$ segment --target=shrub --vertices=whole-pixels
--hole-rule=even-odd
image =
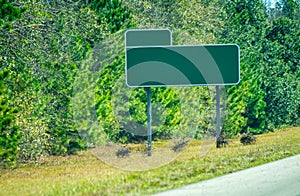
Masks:
[[[174,141],[174,147],[173,145],[172,149],[174,152],[179,152],[183,150],[187,145],[189,141],[190,140],[179,139],[181,140],[178,140]]]
[[[241,143],[245,145],[252,144],[256,143],[256,137],[251,133],[246,133],[244,134],[243,134],[240,140]]]
[[[217,145],[217,148],[226,147],[227,146],[229,142],[228,141],[225,137],[221,135],[221,136],[218,137],[216,143],[217,143],[216,147]]]
[[[124,147],[123,147],[116,152],[116,156],[119,158],[123,158],[127,156],[129,156],[130,152],[131,152],[128,148]]]

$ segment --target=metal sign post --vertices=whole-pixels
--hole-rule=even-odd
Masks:
[[[128,60],[127,53],[128,55],[127,50],[129,48],[141,47],[146,46],[168,46],[172,45],[172,32],[168,29],[146,29],[142,30],[128,30],[125,34],[126,63],[127,65],[127,58]],[[149,87],[143,86],[146,88],[144,88],[147,94],[147,152],[148,156],[152,156],[152,132],[151,128],[152,126],[151,105],[151,88]],[[145,77],[142,74],[141,77]],[[140,74],[136,75],[137,76]]]
[[[220,107],[220,88],[217,84],[216,89],[216,145],[217,149],[219,147],[218,140],[218,139],[220,135],[221,130],[220,129],[221,124],[220,120],[221,122]]]
[[[147,95],[147,138],[148,144],[147,142],[148,146],[147,150],[148,152],[148,156],[151,156],[152,139],[152,133],[151,126],[152,122],[151,113],[151,88],[149,87],[145,87],[145,88]]]

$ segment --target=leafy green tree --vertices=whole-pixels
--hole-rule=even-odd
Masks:
[[[24,8],[21,8],[21,9],[14,6],[7,0],[0,0],[0,30],[3,26],[3,25],[9,28],[11,28],[11,26],[10,22],[14,21],[16,19],[20,19],[21,17],[21,12],[24,11]]]
[[[260,133],[265,130],[266,119],[265,110],[266,104],[264,100],[265,93],[261,88],[263,79],[262,76],[261,68],[263,64],[263,55],[260,51],[263,43],[264,34],[267,23],[267,16],[265,12],[265,8],[263,2],[259,0],[250,1],[244,0],[239,0],[226,2],[224,8],[226,12],[225,18],[226,24],[219,40],[223,43],[235,43],[240,46],[241,54],[240,53],[241,61],[241,79],[240,84],[236,86],[228,87],[228,99],[227,118],[224,125],[223,130],[231,135],[235,135],[241,132],[251,132]]]
[[[297,121],[300,117],[299,113],[300,101],[300,88],[299,84],[300,66],[300,60],[299,56],[300,50],[300,42],[299,38],[300,36],[299,23],[295,20],[290,19],[286,17],[280,17],[272,21],[272,25],[267,29],[266,36],[268,42],[265,44],[262,51],[265,55],[266,62],[264,68],[264,88],[266,92],[265,102],[267,102],[266,113],[270,124],[276,127],[279,127],[283,125],[296,125]]]
[[[281,0],[277,5],[277,9],[282,12],[281,16],[283,16],[289,18],[293,20],[300,20],[300,4],[299,0]]]
[[[128,27],[130,20],[131,17],[129,9],[123,5],[122,1],[118,0],[108,0],[110,1],[104,0],[82,0],[84,6],[88,6],[97,13],[98,17],[98,23],[105,23],[109,24],[108,28],[111,33],[114,33],[121,29]]]
[[[269,7],[267,8],[269,15],[270,20],[273,20],[280,17],[285,17],[289,18],[293,20],[298,20],[299,23],[300,21],[300,4],[299,0],[281,0],[276,2],[275,7]]]
[[[281,1],[282,7],[277,8],[277,13],[281,13],[281,15],[275,14],[275,18],[271,17],[272,22],[268,23],[264,7],[260,1],[251,1],[251,3],[242,0],[228,2],[229,7],[226,7],[230,29],[225,29],[223,36],[225,42],[231,42],[239,44],[241,49],[241,83],[237,86],[228,88],[229,104],[229,111],[232,111],[227,116],[227,120],[224,127],[225,131],[232,132],[234,136],[238,132],[249,132],[260,133],[268,130],[272,130],[276,127],[295,124],[299,116],[299,85],[297,81],[299,66],[299,27],[294,17],[297,9],[294,1]]]
[[[21,138],[21,134],[20,133],[19,128],[16,124],[16,116],[17,110],[13,106],[11,102],[13,96],[7,88],[5,84],[9,77],[9,71],[3,67],[1,63],[0,64],[0,124],[0,166],[5,167],[12,166],[17,163],[18,153],[18,145]],[[22,8],[18,8],[10,4],[8,0],[0,0],[0,30],[7,32],[7,30],[11,30],[11,23],[16,19],[21,19],[21,13],[25,10]],[[6,57],[0,56],[0,61]],[[3,37],[0,36],[0,43]],[[2,47],[0,45],[0,50]]]
[[[11,23],[11,31],[0,29],[0,65],[10,71],[7,88],[13,92],[14,99],[9,101],[17,107],[20,112],[16,114],[16,122],[19,126],[22,137],[18,144],[19,152],[18,156],[19,162],[31,162],[41,155],[62,154],[70,154],[86,147],[79,134],[80,130],[74,122],[72,97],[74,80],[83,61],[87,58],[87,54],[91,53],[92,47],[97,45],[104,37],[124,27],[129,13],[119,1],[64,1],[60,0],[54,1],[41,0],[43,1],[11,1],[17,10],[23,7],[29,8],[22,14],[22,18]]]
[[[21,137],[18,126],[16,126],[15,121],[15,113],[17,112],[13,107],[9,105],[9,99],[10,99],[8,91],[5,86],[4,81],[8,74],[8,71],[0,71],[0,166],[5,167],[7,167],[16,164],[17,160],[18,152],[18,143]]]
[[[199,1],[193,0],[183,0],[177,1],[173,0],[161,1],[154,1],[150,0],[140,1],[134,1],[133,0],[124,2],[132,11],[133,24],[140,28],[171,28],[173,35],[173,44],[205,44],[216,43],[216,37],[221,31],[223,24],[224,24],[221,17],[223,13],[222,10],[222,4],[217,0],[208,1],[204,0]]]
[[[74,11],[74,4],[62,1],[51,2],[54,4],[49,4],[45,2],[25,1],[27,2],[20,1],[16,4],[20,7],[29,7],[23,14],[23,19],[14,21],[12,25],[11,31],[0,30],[1,37],[0,58],[0,65],[10,71],[9,82],[7,86],[13,93],[14,99],[10,100],[20,111],[17,115],[16,123],[19,125],[22,136],[19,142],[18,146],[20,150],[18,156],[20,162],[34,161],[37,157],[41,155],[74,153],[76,151],[84,147],[77,130],[73,122],[71,102],[72,90],[72,85],[77,69],[80,65],[86,54],[90,49],[90,45],[88,40],[96,40],[104,34],[98,32],[105,32],[105,24],[97,25],[97,15],[88,8],[81,9]]]

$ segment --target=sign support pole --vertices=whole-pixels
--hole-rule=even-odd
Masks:
[[[147,126],[148,147],[148,156],[151,156],[152,140],[152,133],[151,126],[152,122],[151,115],[151,88],[149,87],[145,87],[145,88],[147,95],[147,122],[148,128]]]
[[[220,109],[220,86],[217,85],[216,88],[216,145],[217,149],[219,146],[218,142],[218,138],[220,137],[220,131],[221,133],[220,127],[221,125],[220,120],[221,122]]]

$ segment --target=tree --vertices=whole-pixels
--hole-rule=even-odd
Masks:
[[[20,162],[26,162],[35,160],[39,155],[60,154],[72,153],[83,147],[82,142],[76,130],[73,125],[71,112],[70,99],[72,87],[72,79],[76,73],[76,70],[86,53],[90,48],[89,44],[86,40],[88,34],[101,36],[101,34],[91,32],[100,28],[100,25],[92,26],[86,21],[96,24],[96,14],[85,15],[89,10],[85,9],[74,12],[73,9],[74,4],[70,4],[56,1],[56,4],[52,5],[45,3],[36,3],[32,1],[13,3],[18,7],[28,7],[27,11],[23,13],[23,19],[14,21],[11,31],[7,31],[1,30],[0,64],[10,72],[8,87],[14,94],[14,99],[10,100],[20,111],[17,115],[16,123],[19,125],[22,137],[18,144],[19,150],[18,158]]]
[[[21,12],[25,11],[25,9],[23,8],[18,8],[10,4],[8,0],[0,0],[0,30],[3,26],[6,27],[11,28],[11,26],[10,22],[14,21],[16,19],[20,19],[21,17]]]
[[[298,20],[299,23],[300,21],[300,4],[299,0],[281,0],[278,7],[281,12],[282,12],[282,16],[289,18],[293,20]]]
[[[10,103],[17,107],[19,111],[16,115],[16,122],[19,126],[22,137],[18,144],[19,151],[18,156],[19,162],[28,162],[33,161],[38,157],[42,155],[61,154],[69,154],[74,153],[80,149],[84,149],[85,145],[79,135],[79,128],[74,125],[72,98],[73,84],[77,73],[83,61],[87,58],[87,54],[91,53],[92,47],[97,45],[98,42],[111,33],[109,27],[113,32],[124,25],[122,21],[126,19],[125,8],[121,6],[120,1],[103,1],[104,4],[97,7],[91,6],[92,2],[84,1],[62,1],[64,0],[50,1],[44,0],[39,2],[33,1],[11,1],[13,6],[17,9],[24,7],[29,8],[22,14],[22,18],[11,23],[11,30],[0,29],[0,60],[1,68],[9,70],[10,74],[7,79],[7,87],[13,94],[14,99],[10,100]],[[105,19],[110,18],[109,23]]]
[[[8,71],[0,71],[0,166],[5,167],[7,167],[16,164],[18,155],[18,143],[21,137],[18,126],[16,126],[15,121],[15,114],[17,111],[11,106],[10,106],[8,102],[11,97],[9,97],[9,95],[8,91],[5,86],[4,81],[8,74]]]
[[[275,17],[270,17],[271,21],[267,21],[267,17],[262,4],[259,0],[250,2],[241,0],[228,2],[226,8],[229,18],[228,23],[230,28],[226,28],[222,36],[225,42],[239,43],[241,50],[241,83],[237,86],[228,88],[229,104],[229,109],[232,113],[227,114],[228,119],[225,124],[224,130],[231,132],[234,128],[233,135],[239,132],[250,132],[259,133],[285,125],[294,125],[299,117],[299,86],[297,79],[299,72],[299,26],[291,13],[295,13],[296,7],[283,11],[283,7],[294,5],[295,1],[282,1],[282,7],[278,10],[283,14]]]
[[[266,104],[264,100],[265,93],[261,88],[263,79],[262,77],[261,68],[263,64],[263,55],[260,51],[263,43],[264,35],[267,23],[267,18],[263,2],[259,0],[250,1],[246,0],[239,0],[226,2],[224,8],[226,13],[225,17],[227,21],[219,42],[226,43],[235,43],[240,46],[241,54],[240,64],[241,62],[241,79],[240,84],[236,86],[228,87],[227,91],[228,95],[228,110],[227,118],[224,125],[223,130],[231,135],[235,135],[241,132],[249,132],[262,133],[266,128],[266,119],[265,110]]]
[[[266,36],[267,42],[264,46],[262,51],[265,55],[264,76],[264,84],[263,86],[267,96],[263,99],[267,102],[266,113],[270,124],[276,127],[279,127],[283,125],[298,125],[297,120],[300,116],[299,112],[300,102],[300,88],[299,84],[300,66],[300,60],[299,56],[300,50],[300,30],[299,24],[297,21],[283,16],[273,20],[271,26],[267,29]]]
[[[177,1],[173,0],[161,1],[152,1],[148,0],[142,1],[135,1],[126,1],[125,3],[132,11],[133,23],[139,28],[170,28],[173,33],[173,44],[207,44],[216,43],[216,37],[221,31],[223,24],[222,17],[222,5],[216,0],[211,1],[203,0],[199,1],[191,0],[183,0]]]

